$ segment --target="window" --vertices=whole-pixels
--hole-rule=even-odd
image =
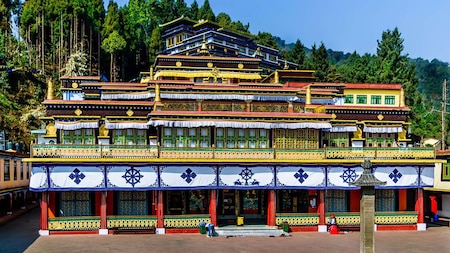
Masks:
[[[331,189],[332,190],[327,190],[326,193],[325,200],[326,212],[347,212],[347,192],[348,191]]]
[[[354,102],[354,96],[352,95],[346,95],[344,99],[344,103],[347,104],[353,104]]]
[[[388,105],[395,105],[395,96],[385,96],[385,104]]]
[[[94,131],[93,129],[79,129],[75,130],[66,130],[62,131],[62,143],[67,144],[86,144],[91,145],[89,144],[94,144],[95,140]]]
[[[91,194],[88,192],[69,191],[65,192],[60,192],[60,210],[59,212],[60,216],[88,216],[92,215],[91,200]]]
[[[375,211],[386,212],[390,212],[395,211],[395,202],[396,204],[395,197],[395,193],[394,189],[378,189],[376,190],[375,191]]]
[[[170,37],[169,39],[168,37],[168,47],[170,47],[174,46],[174,37]]]
[[[10,160],[5,159],[4,162],[4,181],[9,181],[10,179]]]
[[[357,95],[357,104],[367,104],[367,95]]]
[[[118,195],[118,215],[148,215],[147,193],[144,191],[121,191]]]
[[[15,160],[13,160],[13,166],[12,168],[14,176],[14,180],[17,180],[18,176],[17,173],[18,175],[17,165],[17,161]]]
[[[281,149],[314,149],[318,148],[319,140],[319,131],[314,129],[273,129],[273,137],[274,141],[273,144],[274,148]]]
[[[20,163],[20,180],[23,180],[24,178],[24,165],[22,161]]]
[[[176,44],[181,44],[183,40],[183,34],[179,34],[178,36],[177,34],[177,40]]]
[[[223,128],[216,128],[216,144],[218,148],[267,148],[268,144],[267,130],[263,129],[245,129]]]
[[[163,142],[165,147],[185,147],[196,148],[200,147],[205,148],[210,146],[210,139],[209,128],[177,128],[173,130],[170,128],[164,128],[163,133],[165,134],[162,136]]]
[[[442,180],[445,181],[450,181],[450,163],[444,163],[442,169],[443,170],[442,173]]]
[[[113,140],[114,144],[119,145],[145,145],[146,143],[146,133],[144,130],[140,129],[127,129],[125,130],[115,130],[113,133]]]
[[[371,104],[381,104],[381,96],[379,95],[372,95],[371,98]]]

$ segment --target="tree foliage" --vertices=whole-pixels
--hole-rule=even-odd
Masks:
[[[67,61],[66,65],[63,69],[64,75],[69,76],[85,76],[89,74],[88,63],[88,56],[85,52],[79,51],[77,51],[70,56],[68,61]]]

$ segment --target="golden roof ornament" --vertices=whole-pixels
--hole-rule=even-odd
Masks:
[[[209,50],[206,44],[206,37],[204,34],[203,39],[202,45],[200,50],[200,54],[206,56],[210,55]]]

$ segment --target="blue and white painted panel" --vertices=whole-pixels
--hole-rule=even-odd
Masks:
[[[434,185],[434,171],[435,167],[433,166],[423,166],[419,169],[421,169],[420,174],[420,186],[429,187],[433,187]]]
[[[46,191],[48,188],[48,180],[47,167],[45,166],[33,166],[32,168],[30,181],[29,186],[31,191]]]
[[[169,166],[160,166],[160,182],[161,188],[208,188],[217,187],[217,181],[216,166],[202,166],[194,165],[190,166],[180,165],[171,165]]]
[[[419,167],[415,166],[377,166],[373,168],[374,172],[374,176],[381,181],[387,184],[379,187],[381,188],[410,187],[418,187],[418,179]]]
[[[276,180],[277,178],[276,184],[277,188],[287,188],[291,187],[300,188],[324,188],[326,185],[325,175],[326,167],[301,166],[277,166]]]
[[[100,190],[105,189],[105,183],[104,179],[103,166],[75,165],[71,165],[63,166],[65,165],[48,166],[50,185],[50,189],[55,190],[83,190],[87,189],[94,190]]]
[[[357,186],[350,186],[349,183],[355,182],[357,178],[359,178],[362,173],[363,173],[363,169],[361,166],[347,167],[342,166],[339,166],[335,167],[329,167],[328,170],[328,176],[327,187],[332,189],[345,188],[353,188]]]
[[[114,166],[107,166],[106,169],[107,184],[107,188],[111,190],[118,189],[143,189],[141,190],[149,189],[153,189],[158,188],[158,170],[156,166],[139,166],[119,165]]]
[[[274,173],[274,167],[270,166],[239,166],[227,166],[219,167],[218,175],[219,177],[219,187],[226,188],[272,188],[275,186]]]

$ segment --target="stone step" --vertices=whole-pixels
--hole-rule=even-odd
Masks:
[[[274,237],[285,236],[289,236],[289,234],[280,229],[276,226],[256,225],[245,225],[243,226],[226,226],[215,228],[215,232],[216,232],[218,236],[231,237],[236,237],[257,236],[265,236]]]

